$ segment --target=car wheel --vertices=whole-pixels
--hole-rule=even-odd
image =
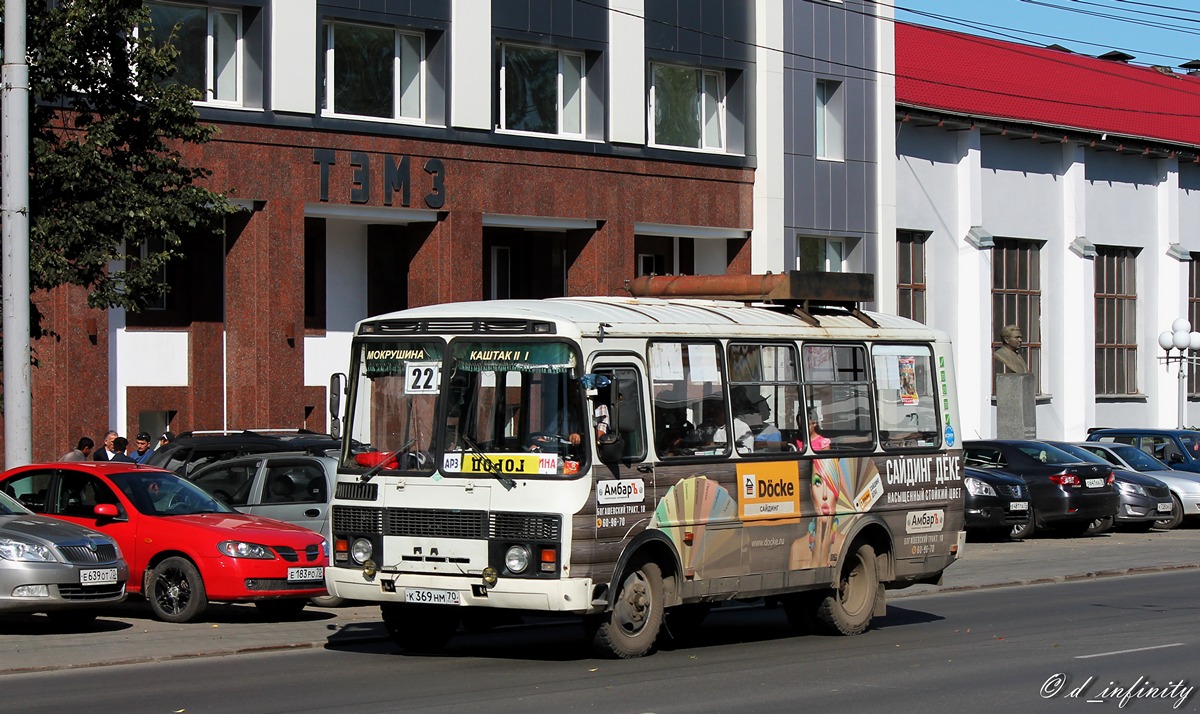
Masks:
[[[460,620],[460,613],[457,607],[449,606],[396,604],[381,604],[382,618],[389,635],[394,642],[407,652],[416,653],[431,653],[442,649],[451,638],[456,630]]]
[[[1112,530],[1115,522],[1115,517],[1110,516],[1096,519],[1091,522],[1085,531],[1090,534],[1102,534]]]
[[[271,619],[282,620],[292,619],[298,616],[305,608],[308,600],[301,598],[285,598],[287,599],[262,600],[254,602],[255,607],[264,615]]]
[[[598,650],[622,659],[629,659],[639,657],[650,652],[656,640],[664,618],[664,598],[661,571],[658,565],[652,562],[642,562],[628,571],[621,581],[612,610],[600,621],[594,636],[594,643]]]
[[[1184,511],[1181,500],[1174,494],[1172,494],[1173,507],[1170,517],[1154,521],[1154,528],[1165,530],[1170,530],[1178,527],[1182,524]]]
[[[202,579],[194,564],[182,557],[173,557],[162,560],[151,572],[146,594],[154,614],[159,619],[167,622],[182,623],[191,621],[200,617],[207,608],[207,597]]]
[[[344,606],[349,602],[345,597],[327,596],[314,597],[309,600],[313,606],[324,608],[335,608]]]
[[[64,630],[76,630],[86,627],[95,621],[98,615],[98,611],[85,609],[72,609],[68,610],[54,610],[46,613],[47,617],[56,628]]]
[[[837,586],[826,593],[816,612],[819,627],[830,634],[856,635],[866,630],[873,616],[877,597],[881,594],[875,550],[868,544],[863,543],[849,553],[849,557],[842,563]]]
[[[1023,539],[1031,537],[1034,533],[1036,529],[1034,514],[1031,507],[1029,515],[1029,520],[1024,523],[1013,525],[1008,535],[1014,539]]]

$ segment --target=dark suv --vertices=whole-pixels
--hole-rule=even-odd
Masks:
[[[1175,429],[1125,428],[1104,428],[1089,430],[1087,441],[1112,442],[1133,445],[1148,454],[1169,465],[1172,469],[1200,473],[1200,431]]]
[[[341,441],[328,435],[306,430],[274,431],[204,432],[185,432],[178,436],[175,440],[155,451],[147,464],[170,470],[181,476],[188,477],[199,467],[218,461],[248,454],[290,451],[304,451],[320,454],[341,450]]]

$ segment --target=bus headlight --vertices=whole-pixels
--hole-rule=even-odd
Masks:
[[[373,554],[373,546],[370,540],[362,538],[354,540],[351,549],[351,556],[354,561],[360,565],[365,563]]]
[[[505,555],[505,565],[508,571],[514,573],[522,573],[528,568],[530,561],[530,552],[527,547],[520,545],[514,545],[509,548]]]

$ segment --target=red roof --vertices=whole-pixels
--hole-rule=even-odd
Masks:
[[[1200,77],[1135,65],[900,22],[895,23],[896,68],[896,100],[898,105],[944,111],[979,118],[992,118],[1200,146]]]

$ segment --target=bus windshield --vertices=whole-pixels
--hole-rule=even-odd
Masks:
[[[351,407],[350,438],[365,445],[365,449],[349,449],[346,467],[359,469],[380,467],[403,470],[431,470],[434,465],[436,410],[441,387],[441,362],[445,345],[435,342],[373,340],[359,346]]]
[[[588,423],[580,381],[576,376],[576,356],[568,344],[556,342],[482,342],[458,341],[451,346],[450,371],[446,386],[445,471],[476,472],[479,459],[462,458],[467,454],[525,453],[530,457],[503,460],[513,474],[534,475],[578,474],[588,443]]]

